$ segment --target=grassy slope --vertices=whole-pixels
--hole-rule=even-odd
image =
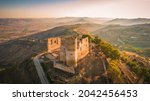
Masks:
[[[149,52],[150,48],[150,24],[145,24],[141,25],[126,26],[114,25],[109,25],[102,28],[94,32],[93,33],[97,35],[106,40],[114,45],[119,47],[120,49],[124,49],[130,51],[136,52],[140,54],[142,54],[146,56],[150,56]]]

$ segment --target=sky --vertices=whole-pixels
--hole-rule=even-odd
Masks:
[[[150,0],[0,0],[0,18],[42,18],[61,17],[97,17],[116,18],[150,18]]]

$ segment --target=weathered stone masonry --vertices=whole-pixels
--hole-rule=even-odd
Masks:
[[[48,52],[52,53],[54,50],[59,49],[60,49],[60,55],[59,53],[60,60],[62,63],[68,66],[72,66],[75,67],[77,66],[77,62],[81,59],[85,57],[89,52],[89,44],[88,37],[84,38],[80,37],[69,36],[71,37],[59,38],[60,37],[53,38],[49,38],[48,41]]]
[[[59,48],[60,48],[61,44],[61,39],[58,37],[54,37],[56,38],[48,38],[48,45],[47,43],[48,47],[48,52],[50,52],[50,53],[54,51]]]

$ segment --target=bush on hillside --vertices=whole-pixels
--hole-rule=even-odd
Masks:
[[[116,49],[110,44],[101,40],[100,38],[96,36],[93,41],[93,43],[94,43],[98,45],[99,45],[100,48],[103,53],[108,57],[112,59],[119,59],[120,57],[120,52]]]

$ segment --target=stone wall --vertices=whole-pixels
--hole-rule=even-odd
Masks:
[[[88,37],[81,39],[78,43],[77,52],[78,56],[78,60],[79,60],[85,57],[89,52],[89,44]]]
[[[62,42],[60,50],[60,61],[64,62],[65,64],[69,66],[73,66],[76,67],[77,65],[77,43],[76,45],[77,41],[77,38],[71,37],[66,38],[62,39]]]
[[[89,44],[88,37],[84,38],[81,37],[81,39],[78,39],[78,37],[71,36],[73,37],[66,37],[61,39],[59,38],[49,38],[48,41],[48,52],[50,52],[50,53],[59,48],[60,48],[60,55],[59,53],[60,61],[64,64],[68,66],[71,66],[76,67],[77,65],[77,61],[78,61],[86,56],[89,52]]]
[[[58,37],[54,37],[56,38],[48,38],[48,52],[50,52],[50,53],[59,48],[60,48],[61,44],[61,39]]]

